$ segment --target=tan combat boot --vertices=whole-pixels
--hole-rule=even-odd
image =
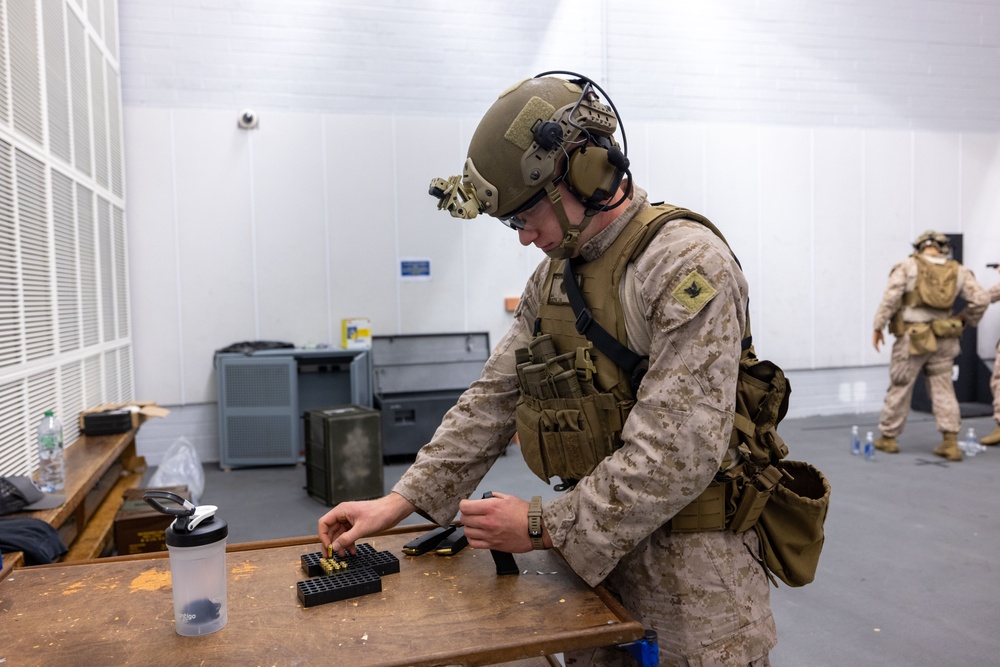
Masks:
[[[944,458],[950,461],[961,461],[963,457],[962,453],[958,446],[957,439],[957,433],[953,433],[943,432],[943,442],[933,452],[933,454]]]
[[[898,443],[894,437],[881,436],[875,439],[874,444],[876,449],[890,454],[899,453],[899,448]]]
[[[995,445],[1000,444],[1000,426],[999,424],[995,430],[991,433],[980,440],[980,443],[984,445]]]

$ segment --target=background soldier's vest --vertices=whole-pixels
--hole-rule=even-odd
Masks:
[[[948,259],[945,263],[941,264],[929,261],[918,253],[913,255],[916,260],[917,274],[914,290],[904,295],[904,305],[911,307],[927,307],[939,310],[951,310],[958,293],[958,279],[960,264],[952,259]]]

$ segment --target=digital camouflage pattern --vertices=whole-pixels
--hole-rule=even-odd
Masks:
[[[748,294],[747,282],[726,245],[701,223],[676,219],[662,228],[639,259],[628,269],[621,288],[630,348],[649,357],[649,366],[622,434],[624,445],[574,488],[543,506],[543,521],[556,548],[574,571],[590,585],[605,584],[644,624],[658,633],[661,665],[764,664],[777,636],[769,602],[769,585],[761,565],[749,554],[758,548],[755,530],[737,536],[725,531],[673,534],[663,527],[671,517],[697,497],[714,476],[727,449],[732,428],[737,372]],[[517,391],[514,350],[529,345],[543,281],[551,260],[545,258],[535,271],[523,294],[513,324],[488,361],[482,376],[467,390],[393,490],[412,502],[424,515],[443,525],[456,516],[459,501],[470,496],[514,435]],[[635,213],[648,205],[645,193],[637,187],[633,200],[616,221],[580,249],[587,260],[603,254]],[[691,298],[681,299],[674,293],[694,271],[715,294],[693,306]],[[598,655],[593,660],[602,663],[610,656]]]
[[[960,354],[960,338],[937,338],[935,351],[911,354],[911,333],[904,332],[895,338],[892,348],[889,371],[890,384],[885,397],[878,428],[883,436],[895,438],[902,433],[909,410],[913,387],[919,372],[922,368],[927,376],[930,397],[938,431],[945,433],[957,433],[961,425],[960,409],[955,394],[951,375],[954,359]],[[938,309],[925,306],[907,306],[907,295],[913,293],[917,282],[918,260],[911,255],[892,268],[884,295],[875,315],[874,331],[883,330],[899,310],[905,324],[928,323],[953,316],[950,309]],[[958,271],[955,296],[961,296],[968,304],[956,317],[962,318],[968,326],[976,326],[988,306],[988,296],[978,283],[970,270],[963,266]],[[926,261],[944,263],[944,258],[924,257]]]
[[[998,339],[994,366],[990,381],[990,387],[993,397],[994,419],[1000,424],[1000,339]],[[988,293],[991,304],[1000,300],[1000,282],[991,287]]]

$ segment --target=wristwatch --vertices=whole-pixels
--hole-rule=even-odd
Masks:
[[[528,534],[531,541],[532,548],[536,550],[545,549],[542,537],[543,533],[541,514],[541,496],[534,496],[531,500],[528,511]]]

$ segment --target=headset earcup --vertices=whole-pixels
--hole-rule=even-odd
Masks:
[[[623,157],[617,149],[612,148],[619,156],[609,155],[609,150],[596,146],[589,146],[584,149],[574,151],[570,156],[567,169],[566,180],[571,190],[585,206],[592,207],[611,196],[620,181],[623,170],[612,163],[612,158]]]

